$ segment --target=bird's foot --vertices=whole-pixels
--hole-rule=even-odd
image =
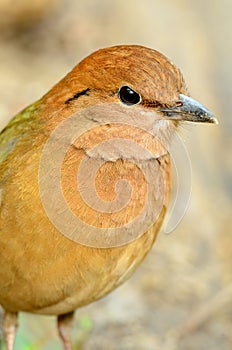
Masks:
[[[6,350],[13,350],[15,337],[18,325],[17,318],[18,315],[19,314],[6,311],[5,310],[3,321],[3,329],[5,342],[6,346]]]
[[[63,344],[64,350],[72,350],[72,348],[70,336],[70,330],[73,320],[74,312],[69,312],[71,313],[60,315],[58,317],[57,322],[59,335],[61,339]]]

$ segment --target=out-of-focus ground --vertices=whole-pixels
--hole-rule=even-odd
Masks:
[[[190,154],[193,173],[191,202],[186,215],[175,231],[168,235],[161,232],[153,249],[140,268],[128,282],[106,298],[77,312],[73,336],[76,341],[75,349],[140,350],[200,350],[211,349],[230,350],[232,346],[232,224],[231,214],[232,182],[231,132],[232,128],[232,68],[232,26],[231,22],[232,2],[228,0],[162,1],[153,0],[115,1],[100,0],[92,1],[50,0],[22,1],[0,0],[0,120],[1,128],[18,111],[41,96],[82,58],[98,48],[125,43],[142,44],[159,50],[171,58],[182,70],[193,97],[202,102],[218,116],[220,125],[185,125],[180,132]],[[56,331],[54,318],[22,314],[20,320],[20,326],[15,349],[62,349]]]

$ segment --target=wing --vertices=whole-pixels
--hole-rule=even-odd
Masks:
[[[31,130],[35,127],[33,125],[35,122],[35,117],[37,113],[40,101],[38,101],[29,106],[13,118],[0,133],[0,167],[3,162],[7,159],[8,155],[12,152],[15,146],[20,139]]]

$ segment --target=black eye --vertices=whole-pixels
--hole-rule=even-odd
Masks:
[[[133,105],[138,103],[142,100],[141,99],[140,95],[131,88],[127,86],[122,86],[119,90],[118,95],[121,101],[127,105]]]

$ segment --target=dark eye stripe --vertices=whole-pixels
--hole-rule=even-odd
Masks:
[[[67,104],[74,100],[76,100],[81,96],[85,95],[89,95],[90,91],[90,89],[88,88],[86,89],[76,93],[70,98],[65,101],[65,104]]]

